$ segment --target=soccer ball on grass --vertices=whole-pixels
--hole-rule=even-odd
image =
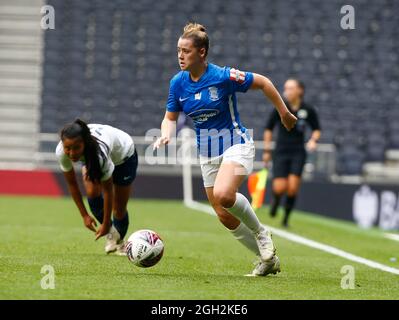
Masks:
[[[163,255],[164,249],[164,245],[162,240],[158,234],[154,231],[144,229],[146,230],[139,230],[131,234],[127,241],[126,247],[126,251],[128,259],[136,266],[145,268],[153,266],[159,262]]]

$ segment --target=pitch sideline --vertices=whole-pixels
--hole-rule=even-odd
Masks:
[[[324,244],[315,241],[292,233],[287,231],[268,226],[267,226],[274,234],[286,239],[309,247],[332,254],[357,263],[362,264],[375,269],[394,274],[399,275],[399,269],[393,268],[371,260],[357,256],[337,248]],[[195,210],[204,212],[211,215],[216,215],[213,209],[208,205],[203,204],[196,201],[185,201],[185,205],[190,208]]]

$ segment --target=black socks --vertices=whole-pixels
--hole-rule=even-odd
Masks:
[[[275,217],[277,212],[278,207],[280,203],[281,197],[281,195],[276,195],[278,194],[273,193],[273,198],[270,210],[270,215],[271,217]]]
[[[289,216],[295,204],[296,198],[296,196],[287,196],[285,206],[285,215],[283,220],[283,224],[286,228],[288,225]]]

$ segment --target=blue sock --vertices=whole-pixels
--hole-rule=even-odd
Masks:
[[[129,218],[128,213],[127,211],[125,215],[122,219],[118,219],[114,217],[113,218],[113,224],[117,231],[119,232],[121,239],[123,239],[127,232],[129,224]]]
[[[101,223],[103,222],[103,208],[104,204],[103,197],[101,194],[100,196],[93,198],[88,198],[88,202],[91,210],[96,219]]]

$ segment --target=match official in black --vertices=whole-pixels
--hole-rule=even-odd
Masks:
[[[305,85],[299,80],[291,78],[284,83],[284,94],[285,102],[288,108],[298,119],[295,127],[290,131],[285,130],[279,120],[279,116],[276,111],[272,111],[266,125],[264,133],[264,146],[263,161],[267,164],[271,159],[273,154],[273,197],[270,212],[271,217],[275,217],[281,199],[284,194],[287,194],[285,205],[285,215],[283,221],[283,226],[288,227],[288,220],[295,203],[297,194],[299,190],[303,168],[305,164],[307,155],[307,151],[314,152],[321,134],[319,122],[317,114],[313,107],[304,102]],[[272,154],[271,146],[273,129],[278,125],[278,133],[275,148]],[[312,132],[311,138],[307,141],[305,149],[305,131],[308,126],[311,128]]]

